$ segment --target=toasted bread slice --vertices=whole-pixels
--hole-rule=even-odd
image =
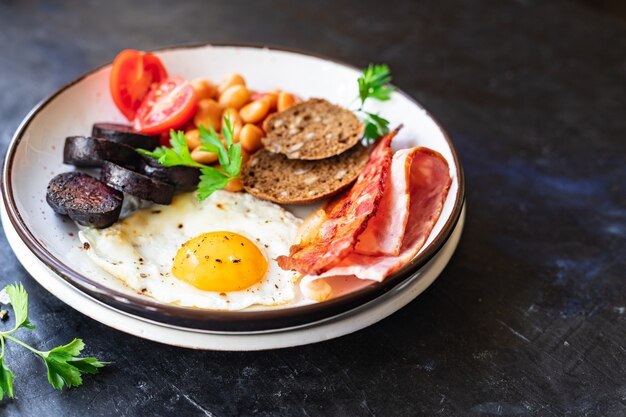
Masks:
[[[305,102],[297,104],[266,119],[263,126],[267,136],[261,140],[265,147],[271,152],[283,154],[289,159],[318,160],[341,154],[358,143],[363,134],[364,126],[353,112],[322,99],[311,99]]]
[[[260,198],[284,204],[308,204],[329,197],[343,190],[356,180],[369,158],[368,149],[360,144],[339,155],[316,161],[310,161],[290,159],[281,154],[273,153],[263,149],[254,154],[243,169],[243,184],[246,191]]]

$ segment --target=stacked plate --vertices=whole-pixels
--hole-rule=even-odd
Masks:
[[[96,267],[81,250],[73,223],[54,214],[44,200],[47,182],[55,175],[69,169],[61,163],[64,137],[89,132],[93,123],[103,121],[124,122],[108,94],[109,65],[97,69],[66,85],[31,111],[14,135],[4,161],[2,184],[2,222],[9,242],[20,262],[39,283],[64,302],[85,314],[109,326],[137,336],[169,344],[201,349],[238,350],[257,350],[292,346],[322,341],[361,329],[387,316],[410,302],[434,281],[448,262],[457,245],[464,223],[464,187],[462,169],[453,145],[446,133],[424,109],[407,95],[399,91],[387,102],[373,104],[368,110],[382,113],[394,126],[403,122],[404,128],[394,142],[394,149],[425,145],[438,151],[449,161],[453,181],[440,218],[420,253],[408,264],[385,280],[320,303],[268,310],[227,312],[196,309],[161,303],[132,291]],[[347,65],[308,54],[267,47],[222,45],[195,45],[155,51],[171,73],[191,79],[200,77],[216,80],[231,72],[242,73],[250,85],[262,91],[280,88],[307,97],[322,97],[339,104],[349,104],[355,98],[358,70]],[[304,217],[313,207],[300,207],[296,214]]]

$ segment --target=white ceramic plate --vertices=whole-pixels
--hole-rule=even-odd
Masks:
[[[48,181],[56,174],[73,169],[61,163],[64,137],[89,133],[93,123],[102,121],[125,122],[110,98],[108,90],[109,65],[87,74],[64,87],[39,105],[28,115],[12,139],[4,163],[2,189],[6,218],[21,240],[38,259],[68,283],[102,302],[124,311],[150,320],[197,329],[235,331],[255,331],[284,328],[311,323],[341,314],[373,300],[410,278],[441,249],[454,230],[461,212],[464,188],[462,170],[452,143],[444,131],[423,107],[401,92],[394,93],[390,101],[369,103],[367,109],[381,114],[391,121],[391,125],[405,124],[403,129],[394,141],[394,149],[416,146],[425,146],[437,150],[447,159],[450,165],[452,184],[441,215],[424,247],[411,263],[379,284],[318,304],[259,312],[215,312],[165,305],[138,295],[95,266],[81,250],[73,223],[54,214],[45,201],[45,192]],[[180,75],[190,79],[201,77],[217,81],[232,72],[239,72],[245,77],[250,88],[260,91],[278,88],[293,92],[303,97],[321,97],[348,107],[357,95],[358,69],[326,59],[290,51],[251,46],[197,45],[156,51],[171,75]],[[294,214],[304,217],[311,207],[299,207]]]
[[[64,302],[84,314],[112,328],[143,338],[170,345],[196,349],[235,351],[248,351],[284,348],[319,342],[342,336],[357,331],[381,320],[403,307],[418,296],[436,279],[447,264],[456,249],[463,230],[465,210],[463,210],[452,234],[441,249],[426,265],[401,284],[374,300],[341,314],[322,320],[286,329],[234,333],[210,331],[202,331],[174,326],[132,315],[114,308],[91,297],[57,275],[35,256],[21,239],[8,220],[6,211],[2,206],[0,213],[7,238],[14,252],[29,273],[45,288]]]

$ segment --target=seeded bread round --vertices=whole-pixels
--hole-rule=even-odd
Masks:
[[[364,127],[358,118],[353,112],[322,99],[311,99],[305,102],[297,104],[266,119],[263,126],[267,136],[262,139],[262,144],[271,152],[283,154],[290,159],[317,160],[326,158],[340,154],[357,144],[363,135]]]
[[[310,161],[290,159],[281,154],[273,153],[263,149],[253,155],[244,168],[242,173],[244,189],[249,193],[260,198],[284,204],[308,204],[334,195],[347,187],[356,180],[369,158],[368,149],[360,144],[337,156],[316,161]]]

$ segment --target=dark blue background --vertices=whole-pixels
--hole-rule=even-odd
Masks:
[[[440,278],[419,298],[394,315],[363,331],[332,341],[304,347],[257,353],[198,352],[160,345],[114,331],[72,310],[41,288],[19,265],[3,237],[0,251],[0,285],[21,280],[31,295],[31,316],[39,329],[20,334],[33,345],[50,348],[80,336],[87,342],[87,353],[114,362],[96,377],[87,377],[83,387],[56,393],[47,383],[43,364],[25,350],[10,346],[7,362],[16,373],[16,399],[0,401],[1,416],[145,416],[307,415],[542,416],[626,416],[626,51],[626,6],[620,1],[459,0],[455,1],[285,1],[171,2],[21,1],[1,0],[0,5],[0,137],[4,150],[19,122],[33,105],[69,80],[112,59],[118,51],[128,47],[142,49],[197,41],[243,41],[277,44],[329,55],[362,67],[371,61],[389,63],[398,85],[423,103],[447,127],[458,147],[467,175],[468,220],[459,249]]]

